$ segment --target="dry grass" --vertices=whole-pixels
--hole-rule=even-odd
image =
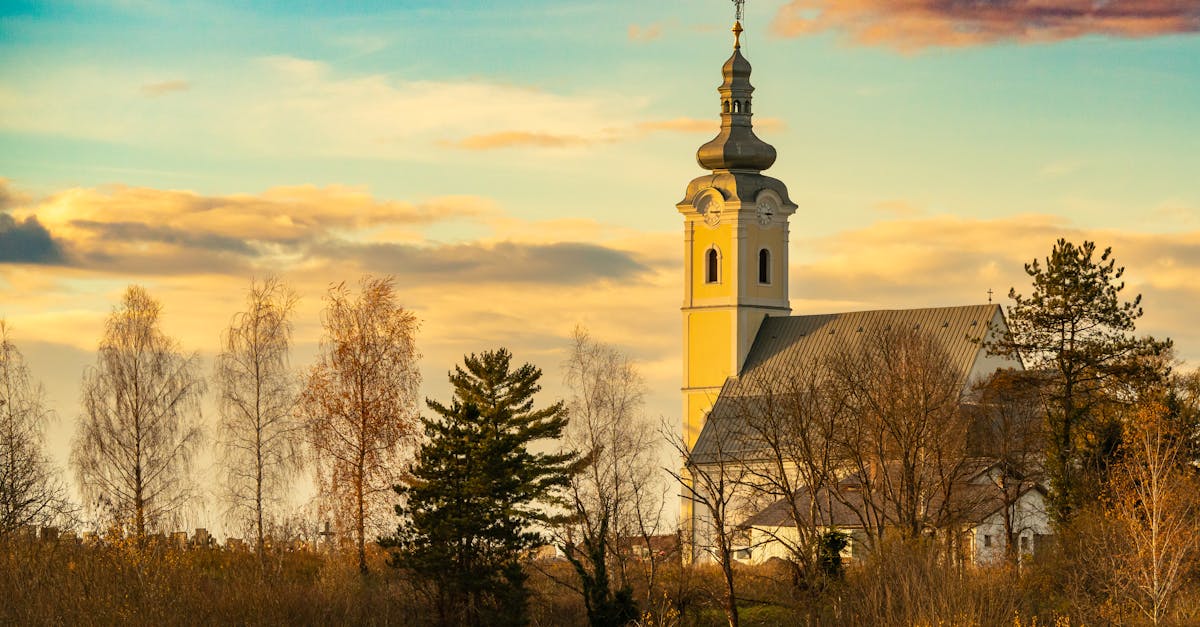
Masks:
[[[0,542],[0,624],[39,625],[193,625],[228,624],[257,625],[421,625],[434,623],[427,594],[403,572],[385,566],[382,551],[370,553],[371,575],[359,576],[355,557],[299,552],[269,554],[265,571],[252,553],[211,550],[184,551],[159,545],[141,549],[123,540],[98,547],[11,537]],[[796,589],[788,569],[775,566],[737,568],[742,625],[787,625],[1056,626],[1140,623],[1136,615],[1111,615],[1099,620],[1094,606],[1106,600],[1079,594],[1063,582],[1064,573],[1080,569],[1039,563],[1025,569],[948,567],[932,553],[914,547],[894,546],[863,562],[848,567],[845,581],[832,582],[819,590]],[[639,575],[632,578],[645,627],[727,625],[720,601],[722,575],[714,566],[685,567],[661,563],[654,589],[647,590]],[[564,583],[573,583],[573,573],[566,563],[542,562],[528,568],[532,625],[587,625],[581,596]],[[1200,586],[1194,576],[1183,591],[1172,624],[1199,624]]]
[[[353,561],[307,553],[278,553],[269,556],[265,573],[254,554],[213,550],[183,551],[162,546],[139,549],[126,542],[90,547],[68,542],[41,542],[17,538],[0,544],[0,599],[0,624],[47,625],[151,625],[244,624],[248,625],[315,624],[403,625],[422,624],[424,606],[415,590],[403,577],[382,565],[381,556],[375,555],[375,574],[361,578]]]

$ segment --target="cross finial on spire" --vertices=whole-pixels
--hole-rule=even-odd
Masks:
[[[744,6],[745,0],[732,0],[735,6],[735,19],[738,23],[743,19],[744,13]]]
[[[988,297],[988,302],[990,305],[993,301],[993,291],[990,287],[987,291]]]

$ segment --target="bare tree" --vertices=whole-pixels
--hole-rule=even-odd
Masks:
[[[749,469],[740,456],[742,448],[737,441],[738,436],[732,433],[727,437],[715,437],[710,441],[711,452],[702,463],[698,463],[685,441],[667,425],[661,430],[685,464],[680,471],[668,469],[693,509],[692,516],[682,511],[681,518],[690,518],[692,528],[684,530],[684,535],[693,538],[693,546],[681,546],[682,551],[693,551],[693,558],[698,557],[697,552],[705,553],[721,568],[723,584],[723,605],[730,627],[738,627],[740,620],[738,608],[734,567],[734,555],[739,536],[743,532],[739,524],[748,512],[746,486],[749,476]]]
[[[582,327],[575,328],[573,349],[565,365],[565,383],[574,392],[569,402],[570,421],[565,434],[567,449],[581,451],[586,461],[574,477],[569,490],[574,509],[573,523],[567,526],[563,543],[584,584],[584,597],[591,617],[599,616],[616,604],[609,582],[608,563],[615,565],[618,585],[627,593],[631,590],[627,568],[630,551],[637,545],[645,549],[647,591],[653,587],[656,570],[652,543],[665,503],[665,487],[659,478],[659,438],[656,428],[643,413],[645,381],[629,357],[611,346],[594,340]],[[579,543],[585,548],[581,556],[575,549]]]
[[[1013,565],[1019,560],[1018,540],[1025,527],[1025,517],[1018,512],[1018,502],[1027,491],[1041,484],[1044,477],[1042,466],[1044,455],[1044,408],[1042,404],[1038,374],[1003,369],[975,386],[969,411],[972,421],[972,445],[978,454],[996,460],[990,478],[1000,505],[1005,533],[1005,557]]]
[[[887,529],[893,529],[903,538],[914,538],[929,530],[947,528],[969,505],[954,491],[963,484],[968,467],[967,432],[970,421],[961,404],[965,376],[952,362],[946,351],[931,334],[915,329],[879,329],[872,332],[859,350],[835,353],[828,361],[830,380],[848,405],[836,430],[839,465],[851,473],[836,492],[843,505],[857,512],[872,544],[883,538]]]
[[[296,300],[295,294],[276,278],[269,278],[261,283],[253,282],[247,296],[247,309],[235,315],[223,336],[222,351],[216,359],[215,377],[219,392],[219,432],[221,467],[224,474],[223,488],[231,519],[254,531],[260,560],[264,555],[265,526],[269,526],[273,511],[285,498],[291,480],[302,467],[301,447],[304,427],[293,411],[296,399],[295,381],[289,367],[289,352],[292,330],[290,319]]]
[[[418,322],[415,316],[398,304],[392,278],[363,277],[357,297],[343,283],[331,287],[327,296],[328,304],[323,314],[324,336],[318,361],[309,374],[299,407],[306,420],[310,442],[316,457],[319,492],[325,508],[333,513],[340,529],[351,532],[357,543],[360,572],[367,573],[365,550],[368,533],[381,533],[390,519],[398,470],[401,464],[403,438],[412,435],[418,422],[417,395],[420,379],[415,338]]]
[[[741,425],[741,437],[747,444],[741,460],[747,465],[746,486],[758,495],[758,500],[782,503],[786,520],[753,525],[754,529],[785,549],[794,568],[793,579],[796,584],[814,585],[821,575],[822,544],[834,522],[831,513],[840,466],[837,457],[837,428],[844,419],[846,404],[837,387],[825,384],[823,370],[811,368],[790,377],[750,377],[743,381],[744,395],[731,398],[733,414]]]
[[[130,286],[106,322],[95,365],[85,372],[82,385],[83,409],[71,450],[71,462],[86,503],[100,505],[117,525],[131,525],[138,539],[144,539],[147,529],[159,526],[178,514],[195,497],[195,484],[191,475],[193,457],[203,439],[199,402],[206,386],[199,374],[199,359],[196,354],[184,355],[175,340],[164,335],[159,326],[161,307],[141,286]]]
[[[1114,535],[1123,541],[1115,548],[1118,563],[1116,580],[1124,583],[1124,596],[1154,624],[1158,625],[1166,619],[1176,592],[1192,566],[1200,549],[1200,484],[1185,455],[1188,434],[1182,433],[1175,418],[1159,403],[1147,403],[1138,409],[1135,416],[1128,422],[1122,448],[1124,456],[1114,469],[1110,487],[1112,500],[1107,510],[1119,533]]]
[[[0,538],[24,526],[48,524],[70,511],[65,488],[43,449],[44,427],[52,414],[45,404],[43,387],[32,380],[22,354],[10,338],[8,324],[0,319]]]

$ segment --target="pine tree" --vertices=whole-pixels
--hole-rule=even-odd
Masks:
[[[1094,499],[1119,445],[1121,426],[1105,406],[1120,400],[1122,388],[1162,376],[1161,359],[1153,358],[1170,349],[1170,342],[1134,336],[1136,320],[1142,316],[1141,295],[1128,302],[1121,299],[1123,268],[1116,266],[1108,247],[1095,259],[1096,245],[1088,240],[1077,246],[1060,238],[1042,264],[1036,259],[1024,267],[1034,286],[1028,298],[1011,289],[1009,295],[1016,303],[1008,312],[1009,333],[988,347],[994,353],[1021,357],[1043,387],[1047,417],[1046,473],[1050,481],[1052,514],[1059,523],[1067,522],[1077,507]]]
[[[533,396],[539,391],[540,369],[528,364],[512,370],[510,352],[501,349],[467,356],[449,377],[455,393],[450,406],[427,400],[436,417],[422,419],[427,441],[421,448],[408,485],[395,487],[403,502],[395,508],[402,521],[395,536],[381,541],[382,546],[394,548],[389,564],[410,570],[432,584],[437,595],[438,619],[444,625],[517,625],[527,623],[525,577],[520,560],[529,550],[547,542],[532,526],[551,520],[547,509],[561,504],[560,490],[569,483],[576,457],[574,453],[534,453],[528,449],[534,441],[559,438],[568,420],[562,402],[534,410]]]

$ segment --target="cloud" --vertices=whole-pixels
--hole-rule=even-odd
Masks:
[[[1044,178],[1061,178],[1074,174],[1087,167],[1084,162],[1077,160],[1060,160],[1047,163],[1039,169],[1038,174]]]
[[[633,253],[605,246],[580,242],[559,242],[546,244],[506,241],[493,244],[478,242],[449,245],[413,245],[384,243],[363,245],[348,244],[344,242],[315,248],[314,252],[330,258],[359,259],[367,272],[402,272],[404,276],[423,282],[435,280],[444,284],[468,285],[482,283],[531,283],[547,285],[584,284],[600,280],[617,280],[634,281],[650,270]]]
[[[368,242],[380,236],[399,241],[420,239],[420,230],[434,224],[486,218],[498,211],[489,199],[467,196],[447,196],[416,203],[376,199],[363,189],[340,186],[294,186],[270,188],[258,194],[211,196],[191,192],[118,186],[67,189],[3,215],[6,239],[20,237],[24,247],[9,243],[3,251],[24,251],[20,258],[27,259],[37,250],[43,262],[60,261],[86,270],[144,275],[194,273],[241,273],[295,263],[314,244],[330,241]]]
[[[658,133],[715,134],[720,128],[720,118],[704,119],[681,117],[672,119],[643,121],[622,127],[607,128],[587,135],[561,135],[540,132],[506,131],[474,135],[455,141],[442,140],[439,145],[465,150],[480,151],[517,148],[567,149],[615,142],[636,140]],[[779,118],[765,117],[755,121],[756,129],[770,131],[782,131],[786,126]]]
[[[663,33],[663,26],[659,23],[653,23],[643,27],[636,24],[631,24],[628,28],[628,40],[636,42],[647,42],[659,39]]]
[[[720,127],[720,118],[704,119],[681,117],[676,119],[650,121],[638,123],[635,128],[639,134],[648,134],[658,132],[697,133],[716,133]],[[785,129],[786,125],[781,119],[773,117],[763,117],[754,120],[754,125],[757,130],[778,131]]]
[[[950,0],[863,0],[852,2],[837,0],[792,0],[778,10],[771,29],[780,36],[791,37],[827,31],[836,31],[858,44],[890,47],[907,51],[934,46],[958,47],[1012,41],[1025,43],[1057,41],[1091,35],[1134,38],[1200,32],[1200,7],[1192,0],[1000,0],[978,1]]]
[[[176,92],[181,92],[189,90],[192,84],[185,80],[170,80],[167,81],[145,84],[141,86],[141,93],[146,96],[151,97],[156,97]]]
[[[438,148],[469,151],[520,149],[553,153],[641,139],[655,133],[716,133],[718,116],[705,120],[689,118],[647,120],[651,97],[591,91],[577,94],[552,93],[542,89],[476,79],[452,81],[408,80],[385,74],[347,74],[324,62],[288,56],[270,56],[216,73],[197,70],[196,80],[208,88],[183,98],[158,98],[192,88],[192,81],[146,82],[142,71],[114,75],[110,68],[85,66],[17,77],[0,85],[0,130],[136,144],[158,149],[186,149],[189,153],[234,154],[249,156],[388,158],[431,160],[447,158]],[[756,118],[755,125],[764,131],[784,128],[779,118]]]
[[[574,135],[558,135],[547,133],[516,131],[505,131],[471,136],[455,141],[444,141],[439,143],[448,146],[468,150],[490,150],[504,148],[519,148],[523,147],[544,148],[570,148],[593,143],[593,141]]]
[[[665,120],[642,122],[637,125],[638,130],[647,133],[662,131],[688,133],[703,133],[717,131],[720,123],[718,119],[701,119],[681,117],[669,120]]]
[[[1025,262],[1046,257],[1059,236],[1075,242],[1092,239],[1101,248],[1111,245],[1117,264],[1126,267],[1124,298],[1142,293],[1145,313],[1138,332],[1176,339],[1180,355],[1191,360],[1200,360],[1200,332],[1192,322],[1194,303],[1200,300],[1200,286],[1193,277],[1200,275],[1200,229],[1166,234],[1144,232],[1082,228],[1056,216],[1029,214],[992,219],[976,219],[942,215],[883,220],[866,227],[795,242],[791,279],[792,306],[795,313],[822,313],[827,311],[960,305],[987,302],[989,288],[993,290],[995,302],[1007,303],[1009,287],[1027,296],[1031,291],[1030,280],[1023,270]]]
[[[4,177],[0,177],[0,211],[4,211],[17,206],[29,200],[28,196],[17,190],[12,187],[8,179]]]
[[[22,220],[18,220],[8,213],[0,213],[0,263],[54,264],[62,262],[63,258],[61,248],[48,231],[33,215]]]
[[[314,238],[336,231],[400,225],[415,227],[451,220],[483,216],[496,211],[490,200],[466,196],[448,196],[417,203],[376,199],[364,189],[337,185],[324,187],[308,185],[274,187],[257,194],[237,194],[221,196],[206,196],[194,192],[114,185],[102,188],[75,188],[54,194],[32,210],[58,230],[80,230],[95,233],[100,224],[137,223],[169,227],[198,236],[215,236],[280,243]]]
[[[192,69],[188,84],[203,84],[207,87],[184,98],[150,98],[181,86],[146,80],[147,75],[162,74],[159,68],[108,68],[99,62],[7,77],[0,84],[0,130],[142,145],[146,147],[256,156],[438,159],[439,151],[430,149],[443,139],[486,135],[504,131],[560,137],[591,137],[608,128],[628,126],[651,99],[598,92],[556,93],[533,87],[477,78],[454,80],[421,80],[394,74],[352,72],[320,61],[288,56],[269,56],[239,65]]]
[[[577,284],[611,280],[641,280],[658,260],[653,253],[643,259],[636,243],[624,245],[617,240],[630,235],[592,221],[532,223],[505,217],[489,199],[469,196],[448,196],[417,203],[378,199],[357,188],[300,186],[271,188],[258,194],[208,196],[186,191],[116,186],[65,190],[21,209],[16,217],[0,213],[0,242],[7,261],[60,262],[93,274],[144,277],[179,275],[243,275],[303,268],[317,273],[349,268],[356,272],[396,273],[413,282],[462,286],[482,283]],[[493,235],[459,243],[432,241],[423,232],[424,228],[456,221],[493,231]]]

